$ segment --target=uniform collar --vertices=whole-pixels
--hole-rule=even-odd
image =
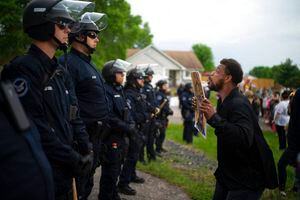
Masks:
[[[44,66],[48,69],[52,70],[56,68],[57,68],[58,65],[56,57],[53,57],[52,59],[39,48],[36,45],[32,44],[31,45],[28,51],[28,54],[35,56],[42,64]]]
[[[79,51],[74,48],[71,48],[70,52],[78,56],[87,62],[90,63],[91,59],[91,56],[88,56]]]

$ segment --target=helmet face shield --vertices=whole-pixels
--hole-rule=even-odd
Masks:
[[[71,32],[80,30],[80,27],[78,23],[76,23],[76,20],[78,20],[81,14],[86,12],[87,11],[91,11],[95,8],[95,4],[91,2],[82,1],[70,0],[62,0],[55,4],[46,15],[46,19],[56,24],[63,29],[66,25],[69,29],[70,27]]]
[[[53,6],[51,10],[60,12],[61,11],[65,11],[70,14],[70,15],[74,20],[78,20],[83,13],[87,12],[91,12],[94,10],[95,6],[95,4],[91,2],[84,1],[70,0],[63,0],[59,2],[54,6]]]
[[[80,19],[79,23],[83,24],[82,28],[83,27],[85,27],[84,25],[87,24],[92,24],[93,27],[94,25],[94,30],[99,32],[106,28],[108,23],[108,19],[106,14],[102,13],[92,12],[85,12],[80,18]]]
[[[113,65],[114,69],[115,67],[114,71],[117,72],[126,72],[126,68],[127,70],[129,66],[130,67],[132,64],[126,61],[120,59],[116,59],[116,60]]]

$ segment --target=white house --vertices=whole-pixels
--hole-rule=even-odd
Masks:
[[[204,68],[193,52],[189,51],[162,51],[157,48],[153,45],[150,45],[143,49],[131,49],[127,50],[127,57],[126,61],[127,61],[135,65],[143,66],[143,64],[151,64],[151,68],[154,70],[155,74],[152,83],[156,83],[159,79],[168,79],[170,86],[177,86],[181,83],[191,82],[190,71],[200,71]]]

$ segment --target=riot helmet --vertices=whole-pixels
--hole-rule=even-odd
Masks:
[[[190,91],[190,90],[192,87],[192,83],[186,83],[184,87],[184,88],[186,91]]]
[[[162,88],[163,85],[169,83],[165,80],[159,80],[156,84],[156,85],[158,88]]]
[[[117,60],[112,60],[105,63],[103,68],[102,70],[102,74],[106,82],[112,84],[116,84],[115,80],[116,78],[116,73],[124,73],[129,66],[130,68],[131,63],[125,61],[120,59],[115,59]]]
[[[78,26],[77,23],[74,23],[82,13],[93,10],[95,5],[90,2],[70,0],[34,0],[29,2],[25,8],[23,15],[23,28],[24,32],[28,34],[32,38],[36,40],[43,41],[47,41],[53,38],[59,45],[67,45],[62,43],[54,36],[55,32],[55,24],[62,28],[67,27],[72,31],[77,31]]]
[[[141,69],[139,69],[136,67],[132,69],[127,72],[126,81],[126,86],[131,86],[139,88],[143,87],[142,86],[138,84],[137,80],[140,79],[140,80],[142,79],[143,80],[145,75],[143,70]]]
[[[145,75],[150,76],[152,76],[154,73],[153,69],[151,67],[149,63],[149,66],[145,68],[144,73],[145,71]]]
[[[74,31],[69,34],[69,39],[70,43],[76,41],[82,44],[87,47],[87,48],[92,54],[95,50],[95,48],[90,47],[87,43],[87,39],[88,35],[91,38],[95,39],[97,36],[96,34],[103,30],[107,27],[108,22],[107,15],[103,13],[91,12],[85,12],[80,18],[78,31]],[[79,40],[78,38],[81,34],[83,36],[83,40]],[[95,34],[90,35],[92,31]]]

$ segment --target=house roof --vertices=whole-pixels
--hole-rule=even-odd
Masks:
[[[183,66],[188,69],[203,69],[203,66],[196,56],[192,51],[160,51],[176,61]],[[127,52],[127,58],[128,58],[134,55],[140,51],[142,49],[128,49]],[[155,48],[153,45],[149,45],[151,46]]]
[[[189,69],[203,69],[203,67],[201,63],[194,53],[195,52],[189,51],[164,51],[166,54],[174,59],[184,66]]]

